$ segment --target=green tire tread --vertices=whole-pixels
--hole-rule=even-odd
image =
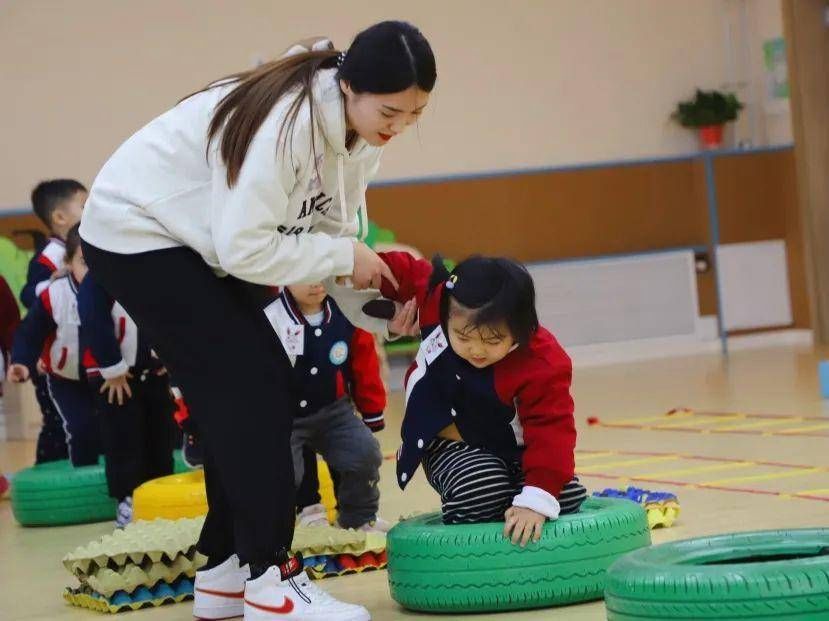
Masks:
[[[608,621],[620,621],[715,619],[729,621],[765,621],[769,620],[813,621],[829,619],[829,529],[799,529],[739,533],[692,539],[664,544],[628,554],[609,568],[605,595]]]
[[[644,509],[625,499],[588,498],[578,514],[564,516],[546,524],[541,540],[522,549],[503,536],[503,522],[461,525],[443,525],[439,514],[430,514],[402,521],[388,533],[388,576],[392,598],[405,607],[414,610],[438,612],[474,612],[514,610],[570,604],[598,599],[602,596],[607,568],[622,555],[650,544],[650,534]]]

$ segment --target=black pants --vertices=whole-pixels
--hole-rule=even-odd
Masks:
[[[35,390],[36,398],[42,414],[42,425],[37,438],[35,463],[39,464],[54,461],[68,459],[68,447],[63,423],[49,394],[46,374],[40,374],[34,366],[30,371]]]
[[[210,559],[208,567],[221,563],[235,551],[244,564],[271,565],[283,550],[290,548],[294,526],[294,479],[290,443],[296,399],[289,389],[291,366],[263,311],[250,297],[250,287],[233,278],[218,278],[196,252],[184,247],[127,255],[106,252],[84,243],[83,252],[93,277],[122,304],[141,330],[145,330],[154,348],[182,390],[204,443],[206,484],[209,509],[199,543],[199,551]]]
[[[100,389],[104,382],[102,377],[90,381],[95,391],[96,410],[99,416],[106,459],[105,469],[109,495],[119,501],[132,494],[134,489],[148,480],[171,474],[173,470],[173,452],[175,445],[175,423],[172,416],[175,407],[166,375],[159,376],[150,371],[142,372],[132,369],[133,378],[128,381],[133,395],[120,406],[115,398],[110,404],[107,393],[101,394]]]

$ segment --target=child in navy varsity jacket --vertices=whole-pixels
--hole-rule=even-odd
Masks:
[[[94,390],[96,408],[101,420],[109,495],[119,501],[116,524],[123,528],[132,518],[132,491],[145,481],[172,473],[175,438],[174,401],[166,371],[141,332],[123,308],[89,275],[81,285],[78,299],[83,347],[83,361],[89,381]]]
[[[292,448],[296,485],[302,487],[305,468],[303,450],[309,448],[323,457],[337,477],[338,522],[341,527],[385,531],[389,526],[377,516],[379,501],[379,470],[382,460],[379,444],[372,434],[383,429],[386,400],[373,336],[350,323],[321,284],[288,286],[264,309],[293,365],[297,412],[292,435]],[[316,497],[316,503],[304,508],[298,517],[301,525],[325,524],[325,510]],[[362,417],[362,423],[354,414],[355,405]]]
[[[11,360],[8,375],[9,381],[22,382],[28,380],[39,358],[45,366],[47,389],[56,410],[63,422],[69,457],[74,466],[97,464],[101,445],[100,432],[94,413],[92,394],[81,369],[80,356],[78,301],[77,297],[80,284],[85,280],[87,270],[80,244],[77,224],[67,235],[65,263],[69,270],[67,274],[52,281],[42,290],[15,334]]]
[[[81,183],[73,179],[56,179],[41,182],[33,190],[31,196],[33,211],[49,231],[50,237],[45,246],[36,252],[29,264],[26,283],[20,293],[21,302],[28,310],[55,275],[60,276],[64,274],[65,241],[69,230],[80,221],[83,206],[87,198],[87,190]],[[36,451],[36,463],[43,463],[67,458],[68,450],[63,423],[50,396],[45,375],[33,364],[30,368],[30,376],[34,384],[36,397],[41,410],[43,423],[38,437]]]
[[[406,408],[397,463],[398,484],[404,488],[421,463],[430,483],[441,496],[444,523],[463,523],[506,520],[504,533],[516,543],[540,538],[545,520],[578,510],[587,493],[574,476],[574,454],[576,435],[570,386],[572,369],[570,359],[550,332],[538,325],[532,278],[523,266],[507,259],[474,257],[461,262],[450,275],[439,260],[429,263],[402,252],[382,254],[401,286],[396,290],[384,281],[383,295],[400,303],[416,297],[423,340],[414,363],[406,376]]]

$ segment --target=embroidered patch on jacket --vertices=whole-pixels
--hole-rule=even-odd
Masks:
[[[348,346],[345,341],[337,341],[332,347],[329,354],[329,358],[332,364],[337,365],[341,365],[347,360],[349,351]]]

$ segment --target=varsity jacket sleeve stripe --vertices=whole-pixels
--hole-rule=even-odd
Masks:
[[[51,313],[51,305],[48,288],[37,298],[24,319],[19,325],[14,337],[11,359],[13,363],[19,363],[31,368],[37,361],[43,351],[44,346],[48,338],[57,328]]]
[[[37,298],[48,284],[51,274],[55,271],[55,267],[47,258],[42,255],[38,255],[32,258],[28,266],[26,283],[20,293],[20,297],[21,301],[26,308],[31,308]]]
[[[116,335],[112,312],[113,300],[106,292],[89,274],[81,283],[78,294],[78,308],[81,324],[82,340],[89,351],[102,376],[107,379],[123,375],[128,371],[128,367],[122,356],[121,350]],[[83,357],[88,360],[87,356]]]
[[[373,335],[356,327],[352,336],[349,359],[352,381],[352,398],[366,425],[373,431],[381,431],[385,426],[383,414],[386,406],[386,394],[380,374],[380,367]]]

